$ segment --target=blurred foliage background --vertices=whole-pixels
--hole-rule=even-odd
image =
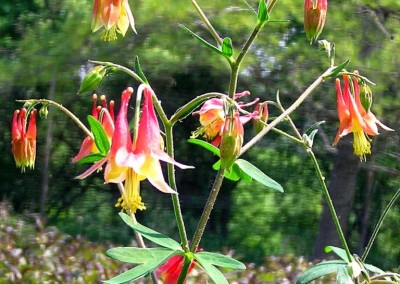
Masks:
[[[39,120],[36,169],[23,174],[15,167],[11,151],[11,122],[13,111],[21,107],[17,99],[40,98],[53,99],[73,111],[83,120],[91,111],[91,94],[76,95],[82,76],[94,66],[87,59],[114,62],[132,68],[135,56],[139,56],[142,68],[169,115],[190,99],[209,91],[227,92],[229,80],[229,66],[225,61],[202,46],[177,25],[182,23],[206,39],[213,41],[188,1],[165,0],[129,1],[136,20],[137,36],[129,30],[126,37],[113,42],[102,42],[99,34],[90,33],[92,0],[5,0],[0,7],[0,112],[0,150],[2,154],[0,200],[9,202],[18,215],[38,213],[45,217],[46,224],[55,226],[66,234],[84,236],[92,241],[128,244],[132,236],[130,230],[120,222],[114,205],[118,197],[118,191],[114,185],[104,185],[101,175],[94,175],[82,181],[73,179],[86,167],[72,164],[71,159],[77,152],[84,135],[65,115],[51,108],[47,120]],[[357,158],[343,167],[334,167],[334,159],[342,159],[343,151],[330,147],[337,129],[336,98],[333,80],[326,81],[292,116],[300,132],[321,119],[327,122],[320,127],[314,148],[328,182],[335,172],[350,171],[355,183],[351,191],[338,191],[335,205],[346,213],[342,219],[352,252],[361,254],[382,211],[400,184],[399,174],[400,68],[399,47],[400,5],[397,0],[374,1],[370,0],[330,1],[327,22],[321,37],[336,44],[337,64],[350,58],[349,70],[357,69],[375,83],[373,113],[397,132],[385,133],[373,138],[371,154],[363,164]],[[208,250],[234,249],[240,259],[257,263],[272,255],[292,254],[309,258],[321,257],[322,250],[317,239],[324,235],[320,223],[324,223],[322,194],[311,163],[303,150],[284,138],[272,133],[244,156],[285,187],[285,194],[273,192],[255,183],[225,181],[218,201],[201,245]],[[329,61],[324,53],[307,43],[303,29],[303,2],[291,0],[278,2],[270,19],[289,21],[268,24],[255,42],[241,70],[238,91],[248,90],[262,100],[274,100],[278,90],[283,105],[287,107],[328,67]],[[178,188],[189,236],[193,234],[215,174],[211,167],[216,160],[208,152],[185,142],[199,123],[195,118],[190,117],[177,126],[175,133],[176,156],[178,161],[194,165],[197,169],[190,171],[177,171]],[[256,16],[243,1],[199,1],[201,6],[222,37],[231,36],[237,54],[255,24]],[[400,206],[397,202],[385,221],[368,261],[386,269],[398,268],[400,261]],[[138,214],[139,222],[178,239],[170,199],[144,183],[142,193],[147,210]],[[127,86],[137,87],[137,82],[121,73],[106,78],[97,93],[115,101],[118,109],[120,92]],[[247,138],[254,134],[249,124],[246,128]],[[256,9],[258,1],[249,1],[250,5]],[[271,117],[280,114],[271,107]],[[282,123],[280,129],[290,129]],[[344,146],[352,141],[342,141]]]

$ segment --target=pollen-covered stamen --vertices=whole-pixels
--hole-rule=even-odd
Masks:
[[[120,197],[114,207],[120,207],[127,212],[134,213],[138,210],[145,210],[146,208],[141,198],[140,193],[140,181],[137,174],[134,170],[130,168],[127,172],[127,176],[124,187],[124,190],[121,197]]]
[[[106,96],[105,95],[101,95],[100,99],[102,104],[103,109],[104,108],[107,108],[107,103]]]
[[[93,100],[92,115],[94,117],[97,119],[98,119],[97,104],[97,98],[98,98],[96,94],[93,94],[92,98]]]
[[[103,30],[101,34],[101,39],[107,41],[112,41],[117,39],[117,34],[116,36],[117,29],[115,24],[114,26],[107,30],[108,29]]]
[[[365,161],[366,159],[366,154],[371,154],[371,149],[370,140],[363,131],[357,131],[353,133],[354,135],[354,141],[353,145],[354,153],[355,155],[359,156],[361,161]]]

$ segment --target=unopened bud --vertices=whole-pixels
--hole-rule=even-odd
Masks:
[[[96,66],[88,73],[87,74],[82,81],[78,94],[82,94],[82,93],[95,90],[101,83],[103,79],[107,73],[106,67],[99,65],[100,66]]]
[[[40,108],[39,113],[40,117],[43,119],[47,119],[48,113],[48,106],[49,105],[45,104]]]
[[[305,0],[304,5],[304,27],[306,34],[307,38],[311,44],[315,42],[322,31],[326,20],[327,8],[327,0]]]
[[[368,84],[367,83],[363,81],[360,85],[360,100],[362,105],[367,112],[369,111],[372,104],[372,91]]]
[[[221,168],[226,169],[231,168],[236,161],[240,153],[243,144],[243,140],[244,130],[239,118],[239,114],[237,111],[233,114],[227,115],[225,119],[225,122],[221,139],[220,150]]]
[[[257,117],[254,119],[253,120],[253,127],[256,134],[257,134],[262,131],[265,127],[267,123],[268,117],[268,106],[266,102],[262,103],[258,103],[255,108],[254,111],[258,113]]]

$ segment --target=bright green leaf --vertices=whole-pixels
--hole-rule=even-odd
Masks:
[[[137,264],[144,263],[158,259],[165,259],[165,256],[170,255],[173,250],[166,248],[149,248],[127,247],[118,247],[107,250],[106,254],[110,257],[114,259],[118,260],[122,262],[133,263]],[[177,254],[181,251],[174,251],[174,254]]]
[[[217,284],[229,284],[222,272],[212,265],[206,260],[205,261],[200,257],[201,258],[195,256],[199,264],[204,270],[211,279]]]
[[[145,238],[161,246],[172,249],[173,250],[182,250],[181,246],[179,243],[172,239],[160,233],[149,228],[138,223],[133,221],[133,220],[130,216],[126,214],[121,212],[119,215],[125,223],[137,232],[139,233]]]
[[[94,163],[98,161],[99,161],[105,157],[106,156],[100,153],[95,153],[84,157],[77,161],[78,164],[83,164]]]
[[[266,5],[266,1],[264,0],[260,0],[258,9],[258,13],[257,18],[258,16],[258,21],[262,23],[266,23],[268,21],[269,17]]]
[[[106,134],[103,127],[99,121],[92,116],[88,114],[87,119],[94,137],[94,141],[97,148],[98,148],[99,152],[105,155],[107,154],[110,148],[110,144]]]
[[[142,70],[140,66],[140,64],[138,56],[135,57],[134,67],[135,71],[139,77],[143,80],[144,83],[148,84],[148,81]]]
[[[347,267],[347,263],[343,261],[339,260],[333,260],[331,261],[326,261],[318,264],[305,271],[297,281],[296,284],[305,284],[310,282],[321,277],[338,271],[338,267],[343,266],[343,267]]]
[[[191,138],[187,140],[189,141],[187,142],[198,145],[206,149],[214,154],[218,156],[220,155],[220,150],[218,148],[211,144],[205,141],[198,139]]]
[[[217,253],[207,252],[197,252],[199,253],[195,253],[194,257],[199,260],[200,259],[202,263],[208,263],[208,264],[222,267],[227,268],[241,270],[246,269],[246,266],[242,263],[228,256]]]
[[[327,253],[332,252],[336,254],[338,256],[343,260],[347,262],[349,262],[349,260],[347,256],[346,251],[344,249],[333,246],[326,246],[324,249],[325,252]],[[352,260],[354,260],[354,259],[351,255]]]
[[[337,274],[337,284],[354,284],[353,280],[352,279],[348,273],[347,268],[346,266],[340,266],[336,269],[338,269]]]
[[[178,25],[187,32],[198,40],[200,41],[200,43],[214,51],[221,55],[224,55],[221,50],[220,50],[216,47],[212,45],[202,38],[183,25],[182,24]]]
[[[242,159],[238,159],[236,162],[240,169],[252,178],[257,181],[261,183],[269,188],[282,192],[284,191],[281,185],[266,175],[259,169],[248,161]]]
[[[337,76],[345,67],[349,64],[350,60],[347,60],[341,64],[333,69],[326,77],[327,78],[333,78]]]
[[[229,37],[225,37],[223,40],[221,49],[223,54],[227,57],[229,57],[233,55],[233,50],[232,41]]]

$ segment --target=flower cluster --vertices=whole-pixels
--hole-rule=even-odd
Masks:
[[[161,160],[171,163],[181,168],[191,168],[188,166],[178,163],[164,152],[162,148],[162,139],[159,126],[155,112],[152,99],[153,92],[148,85],[141,85],[138,90],[139,95],[144,94],[144,104],[142,110],[142,115],[139,122],[137,139],[132,140],[128,124],[128,107],[129,101],[133,92],[133,88],[128,88],[122,93],[120,110],[116,119],[109,152],[104,158],[94,164],[77,178],[82,179],[100,169],[107,162],[104,173],[105,182],[110,183],[124,183],[124,187],[121,190],[121,196],[116,205],[117,206],[128,212],[134,213],[138,210],[144,210],[146,208],[140,197],[140,181],[147,179],[155,187],[162,192],[176,194],[176,192],[165,182],[160,163]]]
[[[360,88],[357,70],[354,76],[344,75],[343,78],[344,83],[342,91],[340,80],[336,78],[337,104],[337,108],[340,125],[335,139],[333,144],[336,145],[342,137],[352,132],[354,136],[354,154],[360,157],[361,160],[365,160],[365,155],[371,153],[371,148],[369,136],[375,136],[379,134],[378,130],[378,126],[388,131],[392,131],[392,129],[382,124],[370,110],[371,104],[371,92],[360,92]],[[363,82],[363,90],[369,89]]]
[[[35,164],[36,154],[36,137],[37,133],[36,120],[36,116],[37,112],[36,109],[32,109],[29,116],[28,112],[24,107],[20,110],[16,110],[14,113],[12,123],[12,151],[17,167],[21,167],[22,172],[24,172],[26,167],[33,169]]]

